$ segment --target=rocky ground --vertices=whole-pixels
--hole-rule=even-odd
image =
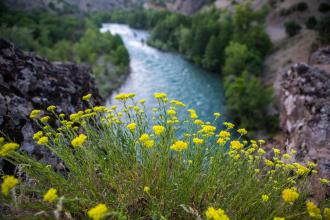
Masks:
[[[299,162],[304,163],[312,161],[318,164],[318,168],[321,176],[330,179],[330,72],[327,72],[330,62],[330,47],[321,48],[312,54],[310,65],[301,63],[295,64],[286,70],[279,72],[280,78],[279,82],[280,116],[280,126],[283,132],[284,138],[284,143],[282,143],[286,151],[296,150],[298,153],[294,159]],[[325,190],[320,190],[322,186],[316,186],[318,197],[324,197]],[[316,180],[314,184],[320,184]]]
[[[52,63],[33,54],[27,53],[15,48],[13,44],[0,38],[0,131],[2,135],[6,135],[21,145],[23,149],[41,159],[51,160],[53,158],[40,147],[36,147],[32,140],[32,135],[37,129],[36,124],[28,118],[32,109],[45,109],[50,105],[56,105],[58,113],[70,114],[84,107],[81,97],[89,93],[93,94],[93,99],[96,104],[100,104],[102,101],[98,92],[95,86],[94,79],[90,73],[89,67],[85,66],[81,66],[71,63]]]

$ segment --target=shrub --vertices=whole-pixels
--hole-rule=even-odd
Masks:
[[[330,11],[330,4],[326,3],[322,3],[319,5],[319,9],[318,10],[323,13],[326,13]]]
[[[324,43],[330,43],[330,16],[328,16],[320,19],[317,25],[317,29],[320,37],[321,42]]]
[[[301,28],[301,26],[295,22],[293,21],[289,21],[284,24],[286,32],[290,37],[294,36],[300,32]]]
[[[322,218],[320,208],[308,201],[307,205],[314,208],[306,210],[305,203],[310,192],[309,183],[309,173],[315,173],[313,162],[306,165],[285,162],[278,159],[283,157],[288,159],[294,156],[294,151],[283,154],[280,149],[273,148],[274,157],[266,159],[264,147],[265,141],[245,140],[246,130],[242,128],[235,131],[233,123],[225,122],[222,130],[218,130],[214,125],[200,121],[195,110],[188,109],[189,115],[181,114],[185,105],[177,100],[168,101],[166,94],[160,93],[155,94],[159,104],[154,110],[152,120],[147,115],[143,100],[138,104],[133,98],[135,94],[129,93],[115,96],[123,105],[108,107],[96,106],[68,116],[57,115],[55,106],[48,107],[46,114],[53,115],[51,120],[60,120],[58,128],[50,126],[39,110],[32,111],[30,117],[36,120],[41,130],[32,137],[36,142],[48,149],[62,161],[68,171],[62,173],[58,172],[46,163],[38,161],[21,151],[14,151],[19,145],[5,142],[0,151],[2,157],[18,166],[25,175],[25,179],[20,182],[12,176],[5,177],[2,186],[4,196],[0,196],[0,201],[7,207],[17,207],[11,210],[13,218],[16,213],[24,213],[24,218],[35,217],[35,213],[49,218],[53,215],[58,216],[71,216],[77,219],[87,218],[102,219],[106,216],[112,219],[201,219],[205,217],[209,219],[270,219],[293,216],[306,219],[313,213],[318,214],[318,218]],[[82,100],[91,100],[91,95],[85,95]],[[220,114],[215,112],[215,121],[219,120]],[[327,179],[321,180],[327,185]]]
[[[250,130],[256,131],[259,129],[264,128],[269,132],[273,132],[278,127],[277,116],[267,116],[267,109],[270,105],[272,101],[272,90],[262,85],[262,83],[259,79],[245,71],[241,75],[231,78],[227,77],[225,81],[225,93],[227,102],[226,103],[228,111],[234,116],[235,121],[239,122],[239,125],[245,127]]]
[[[305,23],[306,28],[314,30],[316,28],[317,24],[317,18],[316,20],[315,16],[310,16],[312,17],[309,17],[307,21]]]
[[[295,5],[295,9],[298,11],[304,11],[308,9],[308,4],[305,2],[300,2]]]

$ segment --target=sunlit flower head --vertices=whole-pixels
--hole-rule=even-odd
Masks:
[[[57,191],[55,188],[51,188],[44,194],[43,199],[43,200],[50,203],[57,199],[58,198]]]
[[[282,191],[282,196],[283,200],[287,203],[293,204],[299,197],[299,193],[298,193],[296,188],[292,187],[294,188],[287,188]]]
[[[8,196],[10,191],[17,185],[19,181],[13,176],[4,176],[3,179],[3,181],[1,185],[1,189],[2,193],[4,196]]]
[[[76,137],[71,141],[71,145],[75,148],[81,147],[83,145],[87,138],[87,136],[83,134],[78,134],[80,135]]]
[[[229,220],[229,217],[225,214],[224,210],[220,209],[216,209],[212,207],[209,207],[205,213],[207,219],[218,220]]]
[[[19,148],[19,144],[15,143],[8,143],[4,144],[4,145],[0,147],[0,157],[4,157],[8,155],[10,152],[14,151]]]
[[[98,205],[90,209],[89,208],[88,215],[88,216],[94,220],[99,220],[104,219],[104,218],[108,211],[108,209],[105,204],[98,204]]]
[[[179,152],[187,149],[188,148],[188,144],[186,142],[179,140],[180,141],[176,141],[170,148],[172,150],[177,151]]]

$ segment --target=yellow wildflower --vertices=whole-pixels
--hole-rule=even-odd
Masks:
[[[45,116],[41,118],[40,117],[40,121],[43,123],[47,123],[49,121],[50,117],[49,116]]]
[[[50,203],[57,199],[58,198],[57,191],[55,188],[51,188],[44,194],[43,199],[43,200]]]
[[[285,153],[284,155],[283,153],[283,158],[286,159],[290,159],[291,157],[291,155],[287,153]]]
[[[240,128],[242,129],[238,129],[237,132],[242,135],[246,135],[247,134],[247,130],[244,128]]]
[[[8,196],[8,195],[11,189],[12,190],[18,183],[18,179],[17,179],[13,176],[4,176],[3,179],[3,183],[1,185],[1,190],[3,195]]]
[[[40,138],[37,143],[39,145],[46,145],[48,142],[48,137],[46,136],[44,136]]]
[[[0,150],[0,157],[4,157],[8,155],[11,152],[17,149],[18,147],[19,149],[19,144],[15,143],[7,143],[3,145]]]
[[[273,151],[275,155],[277,155],[281,153],[281,151],[279,149],[275,148],[273,148]]]
[[[104,218],[108,211],[108,209],[105,204],[98,204],[98,205],[92,208],[88,211],[88,216],[94,220],[99,220],[104,219]]]
[[[154,133],[157,135],[161,135],[165,130],[166,129],[162,126],[160,125],[156,125],[154,126],[153,127]]]
[[[182,107],[184,107],[187,106],[183,103],[177,100],[171,100],[170,103],[177,106]]]
[[[262,195],[261,197],[263,202],[267,202],[269,200],[269,196],[267,195]]]
[[[56,106],[55,105],[51,105],[47,107],[47,111],[50,111],[51,112],[56,110]]]
[[[201,120],[197,119],[193,122],[198,125],[203,125],[205,123]]]
[[[4,137],[0,137],[0,144],[2,144],[5,140],[5,138]]]
[[[152,148],[154,145],[154,140],[149,140],[145,142],[144,141],[144,145],[148,148]]]
[[[149,135],[144,133],[144,135],[143,133],[139,139],[141,142],[145,142],[149,140]]]
[[[225,125],[227,129],[231,129],[234,128],[234,124],[229,122],[224,122],[223,124]]]
[[[157,99],[165,99],[167,96],[167,94],[163,93],[154,93],[154,97]]]
[[[329,180],[324,178],[319,178],[320,182],[327,185],[328,183],[329,185]]]
[[[225,139],[229,138],[231,134],[229,133],[231,132],[225,131],[220,131],[219,136],[221,138]]]
[[[231,141],[230,146],[230,148],[235,150],[239,150],[243,148],[243,144],[242,144],[237,140],[233,140],[235,141]]]
[[[266,143],[265,140],[260,139],[259,141],[258,139],[259,144],[261,145]]]
[[[150,190],[151,189],[147,186],[145,186],[143,190],[144,192],[148,193]]]
[[[193,109],[188,109],[188,111],[190,114],[190,118],[193,119],[197,119],[198,117],[198,116],[195,110]]]
[[[309,201],[307,201],[306,204],[307,212],[308,212],[310,217],[317,219],[322,219],[321,211],[320,210],[313,202]]]
[[[92,94],[88,94],[84,96],[83,95],[82,100],[87,101],[91,98]]]
[[[293,163],[293,164],[296,168],[297,169],[296,172],[297,175],[302,176],[310,171],[308,168],[298,163]]]
[[[180,141],[176,141],[170,148],[172,150],[177,151],[181,152],[179,151],[186,150],[188,148],[188,144],[186,142],[179,140]]]
[[[41,110],[35,110],[37,109],[33,110],[31,111],[33,112],[31,112],[29,117],[32,119],[36,119],[38,116],[39,118],[39,116],[41,112]]]
[[[36,132],[33,136],[33,140],[38,140],[43,136],[43,132],[41,131]]]
[[[282,191],[282,197],[284,201],[291,204],[299,198],[299,192],[298,194],[297,189],[293,187],[294,188],[287,188]]]
[[[221,114],[217,112],[216,112],[215,111],[214,116],[217,118],[221,116]]]
[[[274,217],[274,219],[272,220],[285,220],[285,218],[283,217]]]
[[[168,111],[167,109],[167,114],[171,116],[175,116],[176,115],[176,111],[173,109],[169,109]]]
[[[265,159],[264,158],[265,165],[269,167],[275,166],[274,165],[274,164],[271,160]]]
[[[259,150],[258,148],[258,154],[260,155],[264,155],[266,153],[264,149],[260,148]]]
[[[127,127],[130,131],[134,131],[135,130],[137,126],[136,123],[131,123],[127,125]]]
[[[207,218],[207,219],[220,220],[229,220],[229,217],[225,214],[224,210],[220,209],[216,209],[212,207],[209,207],[205,213],[205,214]]]
[[[211,125],[204,125],[200,131],[201,132],[206,134],[210,136],[213,135],[216,130],[216,127]]]
[[[204,140],[202,139],[197,138],[193,138],[193,142],[197,145],[199,145],[203,144]]]
[[[222,145],[226,143],[226,140],[222,138],[219,138],[217,141],[218,144]]]
[[[87,138],[87,136],[83,134],[78,134],[80,135],[76,137],[71,141],[71,145],[75,148],[79,147],[83,145]]]

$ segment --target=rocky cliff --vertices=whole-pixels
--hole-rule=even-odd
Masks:
[[[89,93],[93,94],[94,100],[96,104],[101,103],[101,99],[95,86],[94,80],[90,73],[89,67],[85,66],[78,66],[72,63],[53,63],[32,54],[22,52],[14,47],[14,45],[0,38],[0,132],[6,135],[22,145],[22,148],[42,158],[46,155],[41,148],[35,146],[32,140],[32,135],[37,129],[36,124],[28,118],[32,109],[44,109],[51,105],[56,105],[58,113],[70,114],[83,107],[84,103],[80,100],[82,96]]]
[[[297,150],[296,161],[304,163],[308,161],[316,162],[319,166],[320,176],[330,179],[330,74],[323,70],[306,64],[295,64],[281,74],[280,87],[280,107],[281,127],[284,132],[286,139],[286,151]]]

